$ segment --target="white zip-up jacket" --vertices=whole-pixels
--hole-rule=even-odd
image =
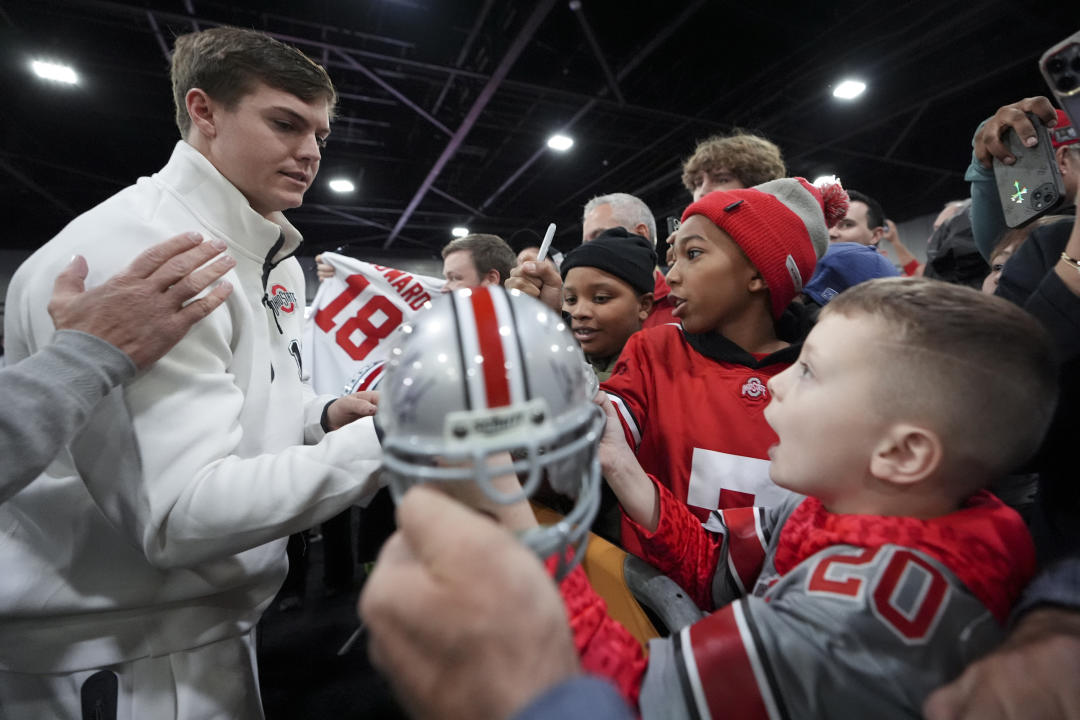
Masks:
[[[302,271],[292,255],[302,239],[280,213],[272,222],[253,211],[242,194],[190,145],[180,141],[165,167],[75,219],[16,272],[7,294],[5,337],[11,364],[46,346],[55,330],[46,310],[54,279],[76,252],[87,257],[90,269],[88,287],[103,282],[148,246],[187,230],[224,240],[238,265],[226,276],[236,289],[223,306],[199,323],[159,362],[107,396],[91,415],[83,432],[36,479],[0,507],[0,669],[25,672],[69,672],[187,649],[246,632],[273,598],[286,573],[285,537],[329,518],[374,492],[380,450],[370,417],[324,435],[319,421],[330,396],[316,397],[301,379],[300,356],[305,292]]]

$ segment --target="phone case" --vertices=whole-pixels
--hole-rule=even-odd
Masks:
[[[1009,130],[1004,139],[1016,161],[1014,165],[1005,165],[995,158],[993,165],[997,188],[1006,223],[1011,228],[1020,227],[1043,215],[1051,212],[1063,204],[1065,193],[1064,182],[1056,163],[1049,133],[1041,121],[1029,113],[1029,118],[1037,130],[1038,144],[1030,149],[1021,143],[1015,132]]]
[[[1055,129],[1054,133],[1072,133],[1067,139],[1075,139],[1080,115],[1080,30],[1050,48],[1040,58],[1039,66],[1044,78],[1061,106],[1070,118],[1071,126],[1060,130]]]

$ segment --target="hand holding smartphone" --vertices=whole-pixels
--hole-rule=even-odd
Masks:
[[[1048,129],[1035,115],[1029,113],[1028,117],[1036,131],[1038,140],[1034,147],[1027,148],[1013,129],[1009,129],[1003,138],[1016,162],[1007,166],[995,157],[993,166],[997,188],[1006,223],[1011,228],[1019,227],[1051,212],[1062,205],[1065,199],[1065,185],[1056,161]]]

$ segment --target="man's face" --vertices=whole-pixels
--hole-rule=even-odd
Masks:
[[[216,104],[214,115],[215,136],[210,141],[209,158],[214,165],[247,199],[253,209],[263,216],[279,211],[300,206],[319,169],[322,145],[330,132],[328,105],[323,99],[310,104],[285,91],[258,84],[254,91],[242,97],[231,111]]]
[[[585,215],[583,220],[582,235],[582,242],[588,242],[594,239],[604,231],[611,228],[618,226],[613,217],[613,207],[609,204],[598,205]]]
[[[624,227],[630,232],[643,236],[650,240],[648,227],[642,223],[634,224],[626,219],[615,215],[612,205],[608,204],[595,206],[583,219],[582,234],[582,243],[588,242],[594,239],[606,230],[617,227]]]
[[[830,229],[830,242],[852,242],[875,247],[883,234],[883,228],[870,228],[868,221],[868,207],[865,203],[858,201],[851,201],[846,217]]]
[[[481,279],[476,269],[471,250],[458,250],[448,254],[444,259],[443,268],[443,274],[446,282],[440,291],[444,293],[448,293],[463,288],[471,288],[482,285]]]
[[[674,262],[666,278],[671,288],[671,297],[674,303],[673,315],[688,333],[700,333],[716,331],[725,323],[735,320],[746,312],[751,302],[750,284],[758,272],[728,234],[702,215],[692,215],[680,226],[674,245]]]
[[[737,176],[725,167],[719,166],[698,172],[694,177],[692,194],[694,203],[709,193],[718,190],[728,190],[741,189],[746,187]]]
[[[812,330],[794,364],[768,382],[771,400],[764,412],[765,419],[777,434],[779,442],[769,449],[771,479],[779,486],[821,499],[831,511],[858,500],[858,493],[870,476],[870,463],[875,447],[886,435],[889,422],[877,409],[875,390],[882,381],[881,364],[875,352],[888,339],[878,320],[864,313],[853,317],[828,313]]]

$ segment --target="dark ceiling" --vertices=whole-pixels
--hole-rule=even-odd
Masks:
[[[792,175],[838,174],[846,184],[879,198],[896,221],[934,211],[946,200],[967,194],[963,179],[974,125],[1004,102],[1046,92],[1035,63],[1042,50],[1078,29],[1068,3],[941,2],[631,2],[530,0],[326,0],[229,3],[201,0],[105,2],[97,0],[0,0],[0,188],[7,224],[0,248],[36,248],[77,214],[165,163],[175,139],[166,57],[175,35],[222,23],[258,28],[295,44],[326,65],[341,94],[338,119],[317,180],[303,208],[289,212],[312,250],[337,248],[362,257],[366,248],[429,256],[448,241],[452,224],[505,235],[557,222],[556,245],[566,249],[579,241],[580,206],[593,195],[623,190],[643,197],[659,218],[681,211],[688,199],[680,181],[680,163],[700,138],[738,126],[759,131],[781,145]],[[41,83],[27,71],[30,58],[66,59],[84,76],[78,87]],[[852,73],[870,85],[863,98],[849,104],[833,99],[829,86]],[[566,155],[547,150],[544,140],[561,128],[577,140]],[[342,173],[356,179],[357,191],[348,197],[331,193],[325,181]]]

